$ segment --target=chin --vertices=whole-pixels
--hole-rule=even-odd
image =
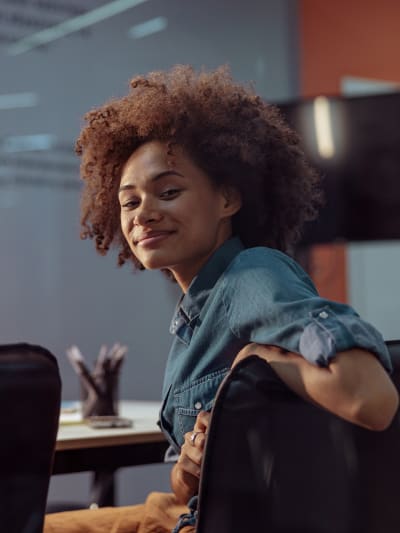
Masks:
[[[151,259],[143,260],[139,259],[141,263],[145,268],[147,270],[164,270],[168,269],[168,266],[165,261],[161,261],[160,259],[153,258],[155,259]]]

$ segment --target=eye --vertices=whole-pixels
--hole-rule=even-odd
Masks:
[[[181,191],[181,189],[175,188],[169,188],[171,189],[167,189],[160,194],[160,197],[167,200],[172,199],[178,196]]]
[[[136,208],[139,204],[139,200],[137,199],[128,199],[130,200],[122,201],[121,203],[121,207],[125,209],[132,209]]]

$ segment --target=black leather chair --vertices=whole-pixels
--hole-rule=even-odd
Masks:
[[[197,533],[231,533],[256,532],[277,533],[400,533],[400,508],[398,490],[400,479],[400,413],[389,428],[381,433],[364,430],[302,400],[287,388],[268,364],[255,356],[241,362],[229,375],[219,389],[214,408],[201,475]],[[400,385],[400,341],[391,341],[387,343],[395,368],[393,379],[398,389]]]
[[[22,343],[16,344],[0,345],[0,422],[1,426],[0,439],[0,531],[7,533],[42,533],[46,501],[53,460],[60,408],[61,384],[57,362],[54,356],[43,347]]]

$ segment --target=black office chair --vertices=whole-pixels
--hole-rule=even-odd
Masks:
[[[46,502],[57,433],[60,408],[61,384],[57,362],[54,356],[43,347],[22,343],[16,344],[0,345],[0,422],[1,426],[0,443],[0,530],[6,533],[42,533]]]
[[[242,361],[231,373],[221,386],[216,399],[201,474],[197,533],[241,533],[245,532],[290,533],[400,533],[400,512],[398,496],[400,477],[400,416],[398,412],[390,428],[381,433],[364,430],[304,401],[289,390],[266,362],[255,356]],[[400,341],[387,342],[395,368],[393,380],[398,388],[400,383]]]

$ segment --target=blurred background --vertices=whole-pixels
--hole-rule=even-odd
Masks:
[[[67,347],[76,343],[89,360],[96,356],[101,344],[125,343],[130,349],[122,372],[121,397],[128,399],[159,400],[163,373],[171,339],[167,329],[178,297],[178,288],[157,272],[132,273],[131,267],[117,268],[115,253],[104,258],[97,255],[92,243],[79,240],[79,163],[72,150],[86,110],[126,93],[131,76],[181,63],[210,68],[228,63],[236,80],[253,83],[258,93],[269,102],[279,104],[301,134],[308,149],[307,127],[299,120],[299,109],[312,105],[311,112],[340,118],[339,104],[359,124],[347,97],[358,98],[358,116],[364,117],[374,108],[376,123],[346,129],[346,120],[334,147],[345,141],[350,162],[361,133],[370,154],[376,139],[384,139],[379,129],[391,118],[399,139],[400,107],[395,93],[399,90],[400,4],[395,0],[338,0],[329,3],[316,0],[141,0],[0,0],[0,343],[24,341],[45,345],[57,356],[63,380],[63,399],[76,399],[79,395],[77,379],[64,355]],[[400,231],[363,232],[366,222],[356,234],[331,229],[314,239],[310,238],[296,253],[313,278],[323,295],[352,304],[364,318],[374,323],[387,339],[399,338],[400,290],[397,278],[400,264]],[[169,465],[157,465],[121,470],[118,475],[118,504],[141,502],[150,490],[169,490]],[[392,203],[390,210],[400,214],[400,160],[390,159],[384,140],[384,151],[375,151],[375,191],[384,190]],[[52,477],[49,500],[88,499],[89,473]],[[314,161],[335,184],[334,157],[328,144]],[[364,155],[358,156],[349,173],[363,186]],[[341,196],[330,204],[329,221],[340,217],[345,201]],[[367,207],[369,224],[385,218],[386,207],[378,213],[373,204]],[[394,100],[377,112],[375,95],[383,96],[393,92]],[[391,131],[384,129],[392,152],[399,149]]]

